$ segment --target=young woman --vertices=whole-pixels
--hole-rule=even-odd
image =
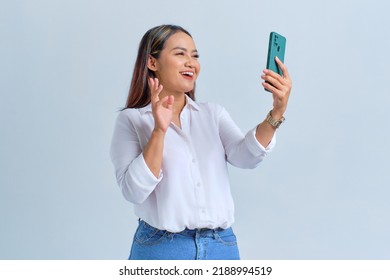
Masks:
[[[170,25],[162,25],[153,28],[146,32],[141,41],[132,79],[126,108],[119,113],[113,135],[110,153],[115,169],[117,181],[125,198],[135,205],[135,213],[139,218],[139,224],[134,237],[129,259],[240,259],[236,238],[231,227],[234,220],[234,206],[228,178],[227,163],[242,168],[255,168],[273,147],[275,130],[284,119],[283,115],[286,109],[292,83],[286,67],[277,59],[284,76],[265,69],[262,76],[262,86],[273,94],[273,108],[264,120],[244,136],[223,107],[216,104],[195,102],[195,83],[200,71],[198,51],[190,34],[182,27]]]

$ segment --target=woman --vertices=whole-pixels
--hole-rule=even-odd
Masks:
[[[144,35],[141,41],[133,75],[126,108],[119,113],[114,130],[110,153],[115,169],[118,183],[125,198],[135,205],[135,213],[139,218],[139,224],[134,237],[129,259],[239,259],[239,252],[236,239],[231,227],[234,220],[234,207],[228,178],[227,163],[243,168],[255,168],[273,147],[275,130],[283,120],[291,88],[291,80],[285,66],[278,59],[277,62],[283,72],[283,77],[271,71],[264,70],[262,86],[273,94],[273,107],[266,119],[244,136],[224,108],[216,104],[195,102],[195,83],[200,71],[197,49],[191,35],[180,26],[162,25],[151,29]]]

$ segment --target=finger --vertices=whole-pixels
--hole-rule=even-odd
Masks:
[[[162,83],[161,85],[158,79],[159,78],[155,78],[155,91],[159,94],[161,92],[162,88]]]
[[[172,110],[174,101],[174,97],[175,96],[171,95],[168,97],[167,104],[167,108],[170,110]]]
[[[286,66],[284,64],[276,55],[275,60],[282,71],[283,77],[287,79],[290,79],[289,73]]]
[[[159,82],[158,78],[154,78],[154,88],[153,89],[156,94],[157,91],[159,86]]]
[[[154,97],[156,90],[155,91],[156,86],[156,82],[154,78],[149,78],[148,81],[149,86],[152,97]]]
[[[166,96],[162,98],[157,104],[157,105],[162,106],[169,109],[172,109],[172,103],[173,105],[172,98],[174,96]]]
[[[154,86],[154,79],[151,77],[149,77],[148,80],[148,84],[151,91],[151,93]]]
[[[159,83],[159,82],[158,78],[155,78],[155,90],[157,95],[159,95],[163,89],[163,85]]]
[[[273,85],[267,82],[262,82],[263,87],[273,95],[275,95],[275,93],[277,90]]]
[[[279,74],[273,73],[276,75],[265,74],[267,75],[262,75],[261,78],[265,80],[267,82],[273,85],[275,88],[280,89],[282,87],[281,80],[282,79]]]
[[[270,76],[281,81],[283,80],[283,77],[279,74],[273,71],[268,69],[264,69],[263,72],[266,76]]]
[[[273,84],[273,85],[279,89],[286,86],[289,87],[291,87],[291,80],[284,77],[283,77],[277,73],[267,69],[265,69],[263,70],[264,74],[262,77],[264,79],[268,81]]]
[[[159,102],[159,103],[164,105],[164,103],[165,105],[168,99],[168,96],[166,96],[162,98]]]
[[[149,85],[151,93],[151,100],[154,102],[158,102],[159,100],[159,95],[161,92],[163,88],[163,87],[160,83],[159,85],[159,80],[156,78],[149,78]]]

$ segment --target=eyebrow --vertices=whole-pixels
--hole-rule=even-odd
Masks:
[[[170,51],[177,50],[181,50],[187,52],[188,50],[186,48],[182,47],[175,47]],[[193,49],[191,53],[198,53],[198,51],[196,48],[194,51]]]

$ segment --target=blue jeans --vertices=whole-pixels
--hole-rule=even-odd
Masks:
[[[145,222],[141,220],[135,234],[129,258],[129,260],[240,260],[236,237],[231,228],[223,229],[197,229],[191,230],[187,229],[177,233],[172,233],[165,230],[160,230],[151,226]]]

